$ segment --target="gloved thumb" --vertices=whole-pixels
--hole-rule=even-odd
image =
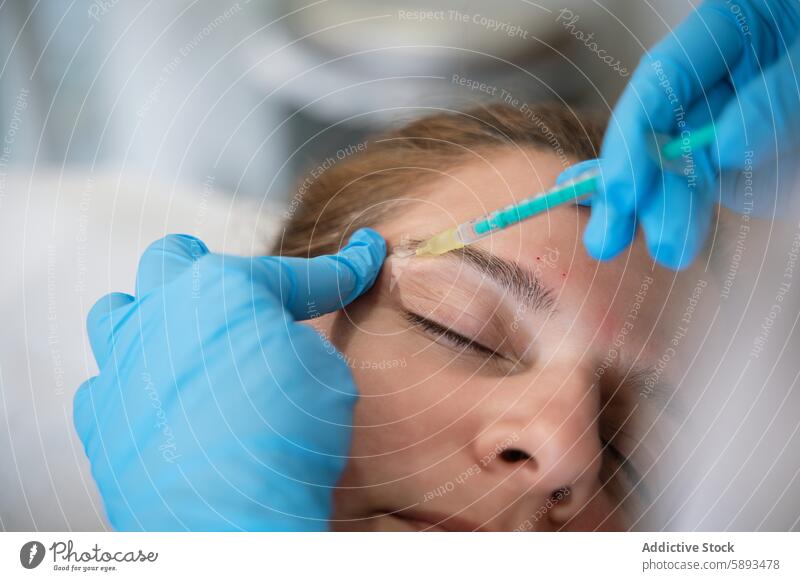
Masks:
[[[762,162],[776,158],[781,153],[796,149],[800,144],[800,94],[795,80],[800,72],[796,68],[800,62],[800,41],[796,41],[784,56],[766,69],[763,75],[755,76],[745,87],[735,87],[738,95],[726,107],[717,121],[716,128],[720,154],[719,162],[721,169],[744,169],[746,163],[758,167]]]
[[[381,235],[369,228],[363,228],[354,233],[345,247],[337,254],[308,259],[288,257],[263,257],[266,264],[279,269],[281,284],[277,291],[284,306],[296,321],[308,319],[341,309],[369,289],[376,280],[386,255],[386,244]]]
[[[200,240],[194,236],[181,234],[171,234],[150,244],[142,256],[139,263],[136,280],[136,294],[138,298],[155,289],[162,287],[178,277],[191,267],[194,262],[209,253],[208,247]]]

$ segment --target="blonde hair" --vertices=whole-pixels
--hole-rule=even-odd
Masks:
[[[386,217],[393,201],[409,197],[410,190],[432,179],[436,172],[446,171],[467,159],[471,151],[515,147],[530,147],[554,153],[564,160],[564,165],[597,156],[605,124],[564,107],[549,105],[517,109],[503,104],[493,104],[460,112],[447,111],[424,117],[368,143],[360,151],[329,167],[311,179],[306,179],[293,198],[283,232],[273,252],[285,256],[314,256],[336,252],[352,231],[365,226],[374,227]]]

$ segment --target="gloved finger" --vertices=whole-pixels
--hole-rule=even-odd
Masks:
[[[191,267],[196,260],[209,253],[207,246],[200,240],[193,236],[181,234],[172,234],[154,242],[148,247],[141,257],[137,271],[136,288],[136,296],[138,297],[154,289],[167,284]]]
[[[612,116],[602,146],[601,165],[604,171],[603,186],[606,203],[611,206],[616,215],[634,215],[643,198],[650,192],[659,168],[652,156],[652,145],[655,133],[649,118],[644,110],[645,104],[640,101],[638,95],[629,87],[622,96]]]
[[[556,178],[556,185],[560,185],[579,176],[584,173],[599,168],[600,163],[598,159],[591,159],[582,161],[567,168]],[[578,205],[588,206],[592,206],[592,197],[578,201]]]
[[[718,172],[716,168],[719,167],[717,143],[693,151],[690,145],[691,133],[696,129],[705,126],[714,119],[725,106],[734,96],[734,92],[729,82],[721,81],[698,99],[689,109],[685,117],[685,121],[674,135],[662,136],[667,139],[681,139],[681,147],[678,157],[670,159],[661,152],[654,152],[662,171],[670,171],[681,174],[686,170],[687,160],[700,156],[713,163],[699,163],[691,170],[696,173],[705,172],[697,177],[708,183],[715,181]]]
[[[127,317],[127,310],[123,308],[135,302],[134,297],[124,293],[112,293],[103,297],[96,302],[87,316],[87,331],[92,351],[99,368],[104,367],[112,351],[114,328]]]
[[[702,182],[692,182],[684,176],[665,171],[656,195],[648,200],[648,205],[640,212],[639,221],[645,233],[648,249],[652,257],[660,264],[674,270],[680,270],[689,266],[701,251],[706,241],[713,214],[714,189]]]
[[[96,424],[95,411],[93,406],[91,389],[97,378],[97,377],[92,377],[81,385],[76,392],[73,398],[73,423],[79,438],[86,449],[92,433],[92,428]]]
[[[376,279],[386,255],[386,244],[381,235],[369,228],[363,228],[354,233],[345,247],[335,255],[316,257],[311,259],[276,257],[266,257],[262,259],[268,264],[275,264],[281,277],[279,290],[280,299],[290,314],[297,320],[307,319],[341,309],[370,288]]]
[[[655,149],[656,136],[665,132],[655,132],[653,127],[635,127],[635,119],[629,118],[620,121],[622,127],[610,128],[606,136],[600,168],[602,175],[601,185],[603,190],[606,207],[594,212],[584,236],[585,245],[592,256],[609,258],[617,255],[624,248],[625,240],[630,241],[635,233],[632,221],[646,207],[651,206],[662,175],[661,166],[668,168],[684,163],[682,159],[666,160]],[[697,104],[688,111],[684,122],[686,128],[694,125],[691,119],[699,123],[711,117],[713,109],[722,105],[732,92],[728,83],[718,83],[718,85],[702,96]],[[704,181],[711,181],[715,174],[712,165],[698,165],[695,170]],[[630,149],[627,162],[623,159],[625,155],[615,155],[608,152],[619,151],[624,142]],[[593,207],[598,199],[600,194],[593,196]]]
[[[742,54],[743,41],[741,33],[730,11],[718,6],[703,4],[679,27],[643,57],[632,79],[616,106],[603,143],[602,156],[604,160],[606,201],[620,215],[634,214],[648,196],[660,169],[653,157],[653,145],[656,134],[673,134],[685,110],[707,91],[718,83],[736,63]]]
[[[734,89],[728,80],[724,80],[719,82],[704,93],[690,106],[686,116],[686,124],[690,129],[704,126],[714,119],[718,117],[725,108],[735,97]]]
[[[602,187],[592,198],[592,213],[583,235],[584,246],[591,257],[597,260],[609,260],[615,257],[633,241],[636,229],[636,220],[634,214],[620,214],[614,206],[608,204]]]
[[[556,179],[556,183],[563,183],[568,180],[573,179],[588,171],[595,170],[599,173],[597,190],[592,196],[587,204],[592,207],[592,213],[583,235],[583,242],[589,255],[596,260],[609,260],[615,257],[630,244],[636,233],[636,222],[635,215],[631,213],[619,213],[616,208],[607,203],[605,191],[605,173],[603,169],[606,161],[602,159],[590,159],[576,164],[563,171]]]
[[[647,90],[657,90],[666,97],[664,106],[672,112],[676,102],[686,108],[736,69],[742,58],[749,59],[750,55],[744,53],[749,46],[734,13],[726,6],[709,2],[701,5],[689,15],[685,21],[644,55],[636,72],[645,67],[649,68]]]
[[[720,149],[720,164],[723,169],[742,169],[746,163],[756,167],[763,161],[773,159],[783,152],[795,150],[800,146],[800,94],[796,80],[800,71],[800,41],[796,41],[783,57],[771,65],[762,76],[758,75],[743,87],[739,87],[737,98],[731,101],[722,113],[716,124],[717,138]]]
[[[560,173],[556,179],[556,184],[558,185],[575,178],[581,174],[594,169],[599,169],[600,163],[599,159],[588,159],[570,166]]]

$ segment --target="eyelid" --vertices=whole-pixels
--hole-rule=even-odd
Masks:
[[[636,471],[634,466],[630,457],[626,455],[611,441],[601,438],[601,444],[603,448],[608,451],[611,456],[615,461],[623,473],[627,477],[631,484],[635,485],[641,478]]]
[[[620,450],[620,448],[608,440],[601,438],[601,444],[616,466],[610,477],[612,479],[620,472],[623,476],[626,496],[635,492],[638,497],[648,504],[652,502],[652,496],[645,483],[643,476],[637,469],[631,457]]]
[[[443,325],[411,311],[403,311],[404,318],[411,323],[420,326],[425,330],[438,336],[446,338],[456,345],[488,357],[506,359],[496,349],[492,349]]]

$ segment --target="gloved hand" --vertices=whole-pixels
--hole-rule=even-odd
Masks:
[[[211,253],[198,238],[174,234],[152,244],[142,256],[137,274],[136,297],[116,292],[101,299],[88,314],[88,333],[100,373],[83,384],[74,398],[74,422],[88,457],[111,524],[119,530],[326,530],[331,510],[331,496],[349,451],[352,410],[358,395],[350,371],[338,352],[310,326],[295,322],[342,308],[372,285],[385,257],[385,242],[376,232],[366,229],[356,232],[338,255],[309,259],[266,257],[236,257]]]
[[[612,259],[632,241],[637,223],[644,229],[650,254],[663,265],[677,269],[688,266],[702,248],[708,233],[715,199],[726,203],[718,180],[720,173],[776,165],[776,157],[797,149],[800,132],[800,101],[796,81],[800,58],[800,45],[796,39],[800,25],[800,3],[795,0],[710,0],[702,4],[686,21],[645,55],[616,106],[604,140],[600,162],[602,188],[592,199],[592,215],[583,237],[588,253],[598,259]],[[677,136],[714,120],[718,137],[715,146],[693,152],[676,171],[661,171],[660,160],[653,153],[654,134]],[[576,171],[569,169],[561,181],[575,175]]]

